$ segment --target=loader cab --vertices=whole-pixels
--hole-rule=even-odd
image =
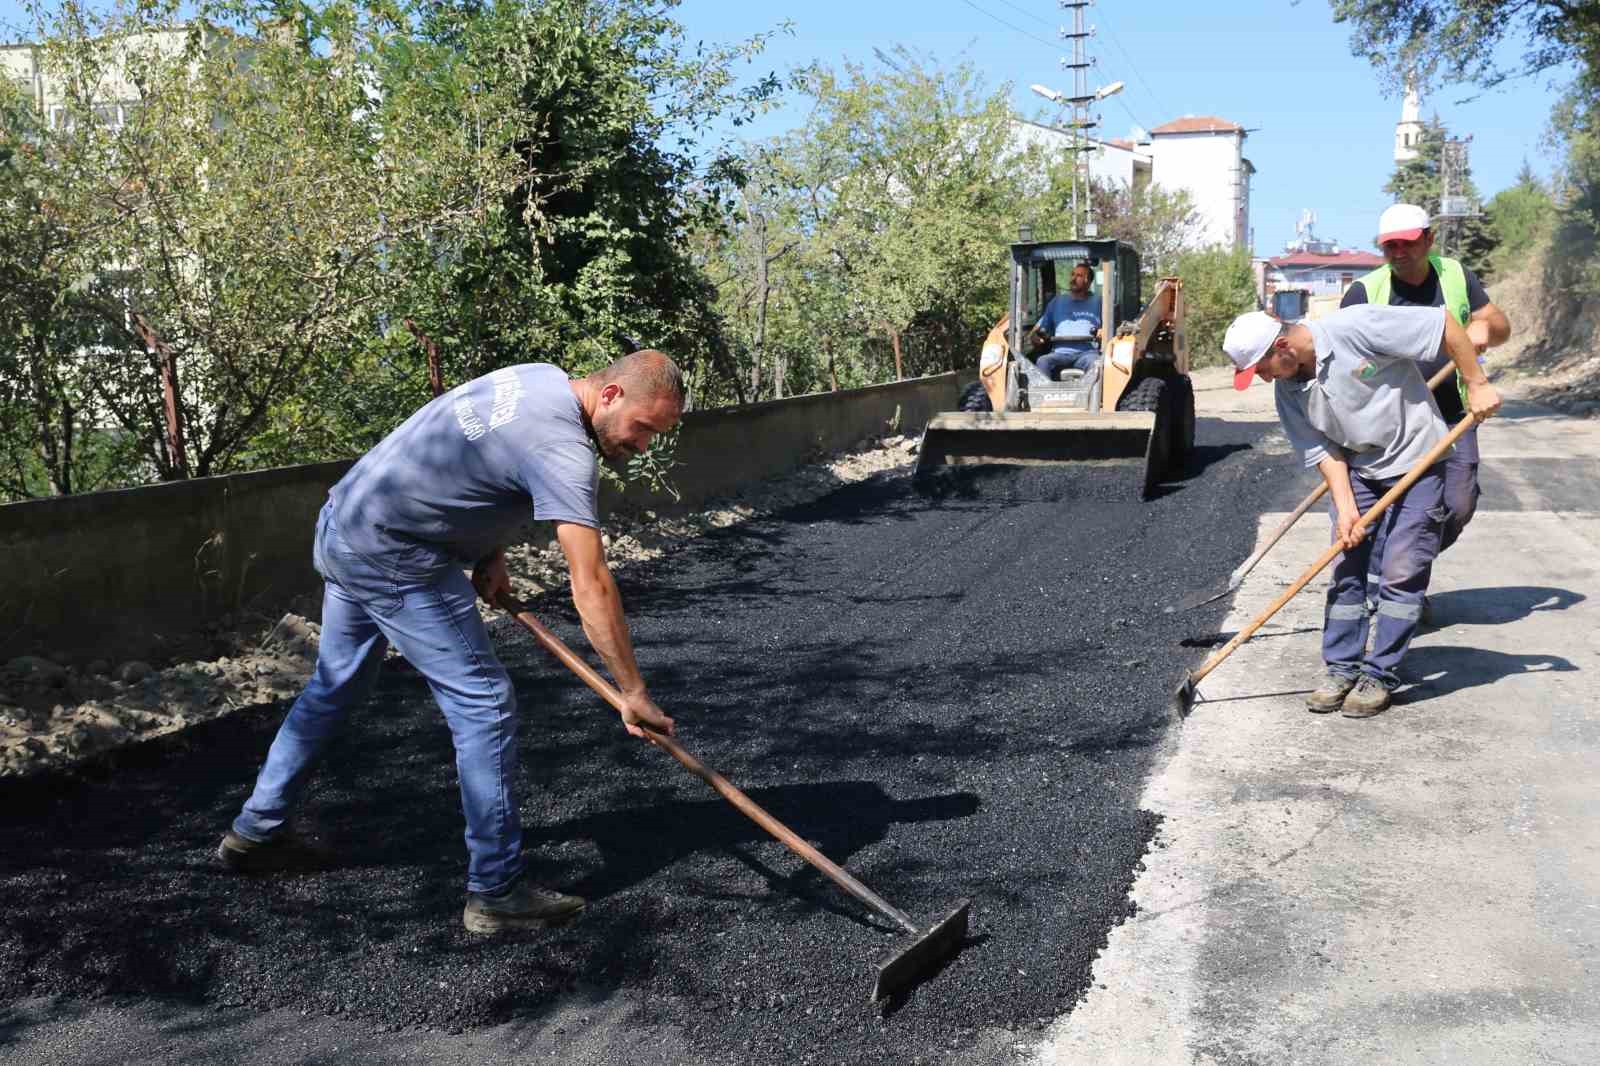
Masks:
[[[1013,244],[1010,249],[1012,259],[1009,350],[1016,355],[1006,385],[1006,410],[1097,409],[1099,405],[1099,372],[1066,371],[1056,380],[1039,369],[1025,343],[1029,333],[1039,321],[1051,299],[1068,290],[1072,269],[1082,261],[1091,267],[1091,298],[1098,302],[1101,313],[1101,352],[1106,352],[1119,324],[1137,318],[1141,310],[1139,256],[1134,248],[1117,240],[1028,242]]]
[[[1067,290],[1072,269],[1078,262],[1088,262],[1092,268],[1091,294],[1103,301],[1108,265],[1112,290],[1111,315],[1103,324],[1106,332],[1114,331],[1118,323],[1136,318],[1140,311],[1140,264],[1137,249],[1118,241],[1020,242],[1012,245],[1011,343],[1013,351],[1022,351],[1021,340],[1038,321],[1050,299]]]

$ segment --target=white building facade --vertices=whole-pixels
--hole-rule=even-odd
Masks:
[[[168,59],[181,55],[189,37],[188,27],[147,32],[115,40],[98,83],[92,87],[92,112],[96,123],[115,131],[127,124],[140,104],[140,93],[129,72],[140,55],[153,55]],[[41,48],[33,44],[0,45],[0,75],[12,82],[25,99],[31,101],[51,129],[69,128],[75,121],[73,109],[69,105],[67,88],[60,73],[47,70]],[[206,34],[207,47],[216,44],[213,35]]]
[[[1280,290],[1303,290],[1314,296],[1342,296],[1353,281],[1386,262],[1381,255],[1351,250],[1338,250],[1331,252],[1293,251],[1263,261],[1262,289],[1264,298]]]
[[[1247,130],[1229,121],[1211,116],[1186,116],[1152,130],[1136,141],[1083,139],[1094,148],[1089,154],[1089,172],[1095,180],[1126,184],[1136,190],[1153,183],[1168,191],[1188,191],[1202,220],[1202,243],[1249,249],[1253,241],[1249,218],[1251,183],[1256,169],[1242,153]],[[1069,131],[1018,118],[1013,125],[1016,141],[1021,148],[1037,145],[1065,153],[1073,142]]]
[[[1203,219],[1204,243],[1247,249],[1254,243],[1249,219],[1251,186],[1255,168],[1242,152],[1248,131],[1233,122],[1213,116],[1185,116],[1149,130],[1153,180],[1164,189],[1188,191]]]

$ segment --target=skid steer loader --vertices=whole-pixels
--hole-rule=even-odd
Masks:
[[[990,332],[982,351],[978,379],[962,393],[959,411],[934,415],[924,432],[913,477],[924,480],[945,466],[992,463],[1031,464],[1108,459],[1144,459],[1138,492],[1148,499],[1163,480],[1182,471],[1194,439],[1194,398],[1183,328],[1184,310],[1182,283],[1176,278],[1161,279],[1150,302],[1141,308],[1139,258],[1135,248],[1120,241],[1022,242],[1011,246],[1010,310]],[[1102,320],[1099,359],[1089,371],[1065,370],[1054,378],[1040,370],[1024,344],[1051,298],[1065,290],[1072,268],[1081,261],[1090,264]]]

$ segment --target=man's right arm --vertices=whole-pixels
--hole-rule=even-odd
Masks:
[[[1462,327],[1448,309],[1443,309],[1444,331],[1441,339],[1439,351],[1455,363],[1460,378],[1466,383],[1467,410],[1480,421],[1494,415],[1501,406],[1500,396],[1488,380],[1477,360],[1477,349],[1466,328]]]
[[[1365,537],[1366,529],[1358,524],[1361,516],[1353,493],[1347,464],[1342,458],[1329,453],[1318,462],[1318,468],[1328,486],[1337,513],[1336,526],[1338,541],[1345,550],[1353,549]]]
[[[1367,303],[1367,296],[1364,283],[1358,281],[1352,283],[1346,291],[1341,301],[1340,309]]]
[[[556,522],[556,536],[568,561],[574,603],[580,615],[585,633],[611,674],[623,698],[622,718],[628,733],[645,738],[643,727],[671,736],[674,730],[673,720],[650,698],[637,664],[619,593],[606,561],[599,529],[573,522]]]

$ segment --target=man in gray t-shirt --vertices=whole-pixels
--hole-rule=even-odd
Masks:
[[[611,459],[641,452],[680,419],[684,398],[681,375],[667,356],[646,349],[577,381],[547,363],[510,366],[464,384],[423,407],[355,464],[333,488],[319,518],[313,561],[325,580],[321,638],[316,669],[277,733],[250,797],[218,848],[218,858],[233,870],[260,872],[326,865],[332,856],[293,831],[288,820],[317,758],[348,711],[365,696],[391,643],[424,676],[451,729],[466,827],[468,899],[462,922],[474,933],[541,927],[570,920],[583,910],[584,900],[536,886],[523,877],[515,694],[476,607],[476,595],[491,604],[511,589],[501,545],[527,518],[552,522],[569,565],[573,597],[585,630],[623,695],[623,726],[635,736],[673,732],[673,721],[651,699],[637,665],[616,585],[605,560],[596,508],[598,466],[592,446]]]
[[[1500,399],[1476,361],[1476,349],[1462,326],[1442,309],[1360,305],[1305,323],[1285,325],[1261,311],[1236,317],[1224,338],[1224,348],[1235,366],[1235,388],[1244,389],[1257,377],[1275,383],[1275,404],[1286,435],[1308,466],[1317,467],[1328,484],[1334,542],[1343,545],[1330,582],[1322,648],[1327,676],[1306,702],[1315,714],[1341,710],[1348,717],[1369,717],[1386,709],[1399,678],[1395,672],[1415,632],[1441,535],[1443,462],[1436,462],[1378,520],[1384,532],[1378,559],[1360,517],[1419,462],[1448,434],[1419,366],[1442,352],[1454,362],[1467,386],[1468,412],[1480,421],[1498,411]],[[1364,590],[1370,572],[1380,575],[1373,650],[1367,652],[1368,624]]]

